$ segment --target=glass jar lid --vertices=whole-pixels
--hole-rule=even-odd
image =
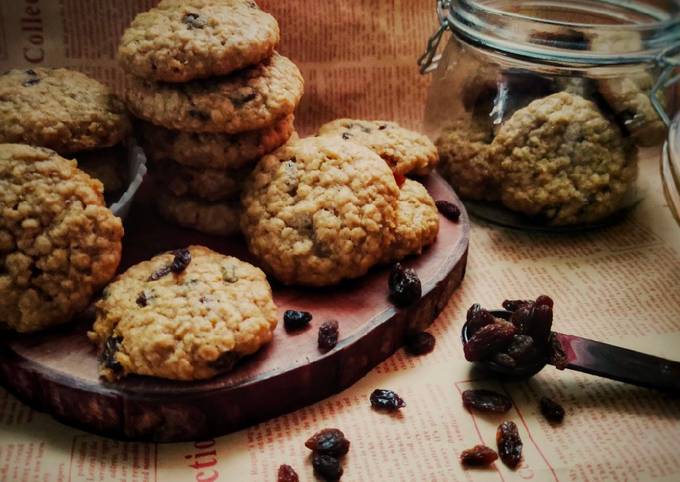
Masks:
[[[429,40],[426,51],[418,61],[422,74],[434,70],[439,59],[437,48],[444,33],[449,30],[464,41],[478,47],[530,62],[582,68],[644,64],[657,65],[662,72],[650,94],[653,105],[666,124],[670,124],[669,117],[658,100],[657,94],[680,80],[680,76],[673,76],[674,69],[680,66],[680,4],[672,0],[536,0],[521,2],[513,0],[437,0],[437,13],[441,26]]]

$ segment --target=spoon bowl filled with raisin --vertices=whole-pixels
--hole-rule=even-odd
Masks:
[[[577,336],[559,333],[552,331],[554,302],[549,296],[542,295],[534,300],[505,300],[502,304],[504,310],[486,310],[476,303],[469,308],[461,335],[465,358],[486,370],[507,379],[521,379],[533,376],[549,364],[560,370],[570,369],[623,382],[680,395],[680,362],[669,360]]]

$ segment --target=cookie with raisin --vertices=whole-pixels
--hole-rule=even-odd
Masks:
[[[160,82],[187,82],[191,80],[225,75],[263,61],[271,56],[280,39],[279,27],[275,18],[260,9],[254,2],[242,1],[203,1],[199,2],[164,2],[157,7],[138,14],[123,34],[118,50],[118,59],[124,69],[135,76]]]
[[[191,132],[227,133],[231,134],[267,128],[294,112],[303,93],[303,79],[297,66],[284,56],[276,54],[259,64],[223,77],[217,77],[180,84],[160,83],[130,76],[126,97],[128,107],[135,116],[168,129]]]
[[[185,228],[192,229],[206,234],[222,236],[231,236],[239,233],[239,222],[241,211],[239,200],[226,200],[210,202],[190,195],[178,196],[162,188],[157,191],[157,207],[159,212],[164,219]]]
[[[88,336],[98,348],[100,363],[99,373],[104,379],[111,381],[133,374],[177,380],[199,380],[213,377],[232,368],[241,357],[254,353],[271,340],[278,318],[270,287],[262,270],[236,258],[223,255],[201,246],[190,246],[187,248],[161,254],[131,267],[106,288],[101,299],[96,305],[96,320]]]
[[[424,176],[433,170],[439,160],[437,150],[427,136],[402,127],[396,123],[385,121],[373,121],[350,119],[338,119],[320,126],[319,135],[328,135],[338,137],[343,140],[363,145],[372,150],[385,160],[394,172],[401,175],[406,175],[410,174]]]
[[[104,200],[102,184],[77,168],[76,161],[65,159],[49,149],[19,144],[0,144],[0,327],[22,332],[31,332],[68,322],[88,306],[93,295],[113,278],[121,258],[123,230],[122,222],[107,209]]]
[[[130,133],[130,122],[125,106],[106,86],[82,73],[67,69],[36,68],[23,70],[15,69],[0,75],[0,143],[20,143],[46,147],[62,154],[70,154],[82,151],[113,146],[124,140]]]
[[[397,204],[399,190],[392,171],[378,155],[366,147],[334,137],[320,136],[291,142],[269,155],[263,157],[246,181],[242,195],[243,213],[241,219],[241,226],[251,252],[257,257],[264,269],[286,284],[319,286],[336,284],[342,280],[361,276],[380,260],[393,241],[397,218]]]

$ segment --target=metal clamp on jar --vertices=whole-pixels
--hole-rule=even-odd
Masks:
[[[441,157],[440,171],[467,203],[470,212],[491,221],[513,227],[555,230],[600,226],[618,219],[641,198],[636,188],[638,148],[658,146],[666,139],[670,105],[669,87],[680,80],[674,73],[680,62],[680,7],[676,2],[599,0],[518,2],[507,0],[438,0],[436,9],[441,25],[429,41],[426,53],[419,59],[421,73],[434,72],[426,109],[425,127],[436,141]],[[446,30],[453,33],[440,56],[436,52]]]

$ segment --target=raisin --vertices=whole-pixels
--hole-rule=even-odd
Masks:
[[[565,352],[559,340],[554,332],[552,332],[550,337],[549,344],[549,363],[553,365],[560,370],[564,370],[568,364],[568,360]]]
[[[499,320],[492,324],[484,326],[471,336],[464,345],[464,352],[466,360],[471,361],[476,361],[484,359],[503,349],[511,341],[517,330],[513,324],[502,320]]]
[[[496,438],[498,449],[498,453],[504,464],[511,468],[516,468],[520,463],[522,456],[522,450],[523,446],[516,424],[511,421],[505,421],[497,428]]]
[[[548,342],[550,336],[553,319],[553,309],[548,305],[542,304],[540,305],[536,305],[533,312],[531,323],[528,329],[528,332],[539,346],[545,346]]]
[[[565,413],[564,408],[559,404],[553,400],[547,397],[542,397],[540,400],[540,408],[541,412],[546,419],[551,422],[560,423],[563,421]]]
[[[116,372],[120,372],[122,369],[122,365],[116,360],[115,355],[119,348],[124,338],[120,336],[111,336],[106,339],[100,358],[101,363],[106,367]]]
[[[551,308],[555,307],[554,306],[554,302],[549,296],[545,295],[541,295],[536,299],[535,304],[535,306],[548,306]]]
[[[171,271],[176,274],[183,272],[187,268],[191,261],[191,254],[189,250],[185,248],[173,251],[174,258],[170,266]]]
[[[203,29],[207,24],[207,20],[203,17],[196,13],[188,13],[182,18],[182,22],[186,24],[189,29],[197,28],[198,29]]]
[[[150,275],[147,281],[155,281],[169,274],[171,271],[170,265],[165,265],[160,268],[156,271]]]
[[[498,454],[492,449],[484,445],[476,445],[475,447],[463,451],[460,456],[460,460],[463,465],[472,466],[488,466],[498,459]]]
[[[222,266],[222,277],[225,282],[230,283],[234,283],[238,281],[238,277],[236,273],[236,266],[232,265]]]
[[[32,69],[28,69],[24,72],[28,75],[33,76],[37,76],[37,73]]]
[[[467,311],[466,319],[468,326],[468,332],[470,335],[474,333],[484,326],[494,323],[496,319],[488,310],[484,309],[478,304],[473,304]]]
[[[229,99],[231,101],[235,108],[240,108],[257,97],[257,92],[252,91],[245,93],[236,93],[230,96]]]
[[[202,121],[209,121],[211,118],[210,114],[200,110],[196,109],[190,109],[188,112],[191,117],[198,119]]]
[[[312,464],[316,476],[328,481],[336,481],[340,479],[343,473],[343,470],[338,459],[332,456],[317,453],[313,453]]]
[[[532,323],[534,310],[533,301],[521,306],[517,310],[513,312],[510,318],[510,322],[515,325],[517,329],[520,334],[525,334],[530,331],[530,327]]]
[[[344,132],[342,135],[342,139],[347,140],[348,140],[353,136],[348,132]]]
[[[426,332],[420,332],[415,334],[408,336],[406,340],[406,350],[409,354],[419,356],[417,355],[422,355],[432,352],[435,346],[435,340],[434,336]]]
[[[23,81],[22,84],[23,86],[28,87],[34,85],[35,85],[41,82],[41,79],[36,77],[34,78],[30,78]]]
[[[299,478],[298,475],[292,467],[283,463],[278,470],[277,478],[277,482],[299,482]]]
[[[378,130],[385,130],[388,126],[384,124],[380,124],[382,125],[379,125]]]
[[[224,371],[228,371],[232,369],[240,357],[237,353],[230,351],[222,352],[217,359],[210,363],[210,367],[220,372]]]
[[[337,457],[341,457],[349,452],[350,442],[341,430],[334,428],[327,428],[316,433],[305,442],[306,447],[316,453]]]
[[[318,348],[323,351],[327,351],[330,350],[336,346],[338,342],[339,332],[339,325],[337,320],[330,320],[325,322],[319,327],[318,336]]]
[[[136,304],[141,307],[146,307],[148,303],[148,299],[145,292],[143,291],[141,292],[140,292],[136,300]]]
[[[390,298],[394,304],[400,307],[405,307],[413,304],[419,300],[422,294],[421,283],[414,269],[403,267],[400,263],[396,263],[391,270],[388,281],[390,294]]]
[[[525,305],[530,304],[533,302],[529,300],[504,300],[502,303],[503,308],[509,311],[513,312]]]
[[[511,357],[518,363],[523,363],[535,357],[536,353],[534,340],[531,336],[525,335],[514,335],[511,342],[506,349],[507,354]]]
[[[286,330],[295,330],[300,329],[308,325],[312,319],[312,314],[305,311],[287,310],[284,314],[284,326]]]
[[[455,222],[459,220],[461,213],[460,209],[454,204],[450,202],[442,200],[437,200],[435,203],[437,208],[441,214],[448,219]]]
[[[506,353],[498,353],[493,356],[493,361],[502,366],[508,368],[514,368],[517,366],[517,362],[513,357]]]
[[[512,407],[512,400],[505,395],[491,390],[481,389],[465,390],[462,394],[463,405],[469,410],[475,409],[483,412],[504,413],[508,412]]]
[[[395,411],[406,406],[405,402],[398,394],[391,390],[381,389],[375,389],[370,396],[371,407],[382,410]]]

